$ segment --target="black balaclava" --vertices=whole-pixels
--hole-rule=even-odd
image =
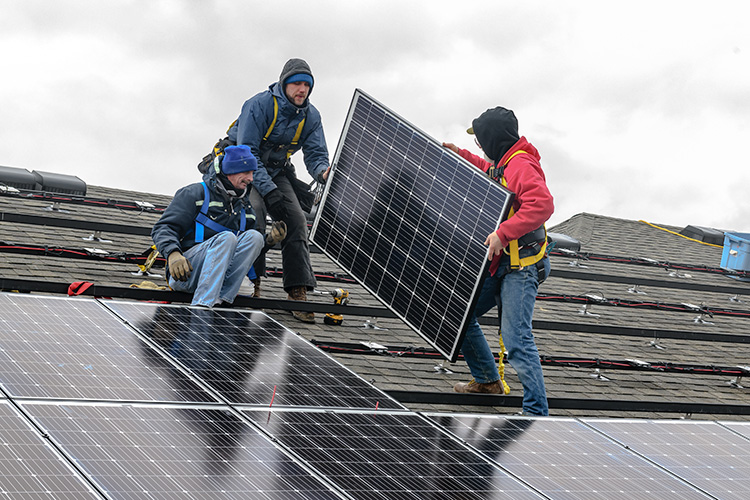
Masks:
[[[285,87],[285,80],[294,75],[299,74],[307,74],[314,80],[310,67],[303,59],[293,58],[286,62],[281,72],[279,79],[279,83],[285,96],[286,96]],[[312,92],[314,84],[311,84],[308,95],[308,99]]]
[[[472,128],[477,140],[485,154],[494,162],[496,166],[503,157],[519,139],[518,130],[518,123],[513,111],[499,106],[493,109],[489,109],[472,121]]]

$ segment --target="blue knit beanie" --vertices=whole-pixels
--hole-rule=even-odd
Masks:
[[[224,149],[224,154],[221,166],[222,172],[227,175],[257,170],[257,159],[253,154],[249,146],[245,145],[239,145],[235,146],[229,146]]]
[[[289,77],[284,81],[284,85],[291,83],[298,82],[302,81],[303,82],[307,82],[312,88],[313,84],[313,79],[311,75],[303,73],[298,73]]]

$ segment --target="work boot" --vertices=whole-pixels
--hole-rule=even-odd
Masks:
[[[288,293],[288,300],[303,301],[307,301],[306,294],[306,287],[301,286],[291,288]],[[292,311],[293,316],[297,319],[303,322],[308,323],[315,323],[315,318],[313,312],[300,311]]]
[[[260,298],[261,294],[261,278],[259,277],[255,277],[257,278],[251,280],[254,286],[252,295],[250,296],[253,298]]]
[[[492,394],[504,394],[504,390],[500,380],[488,383],[478,383],[473,379],[468,383],[458,383],[454,385],[454,391],[460,393]]]

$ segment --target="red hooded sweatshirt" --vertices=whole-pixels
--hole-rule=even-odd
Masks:
[[[507,247],[508,243],[538,228],[549,219],[554,210],[553,198],[546,184],[545,176],[540,164],[541,158],[537,149],[522,136],[505,154],[498,165],[501,166],[507,163],[504,174],[507,184],[507,188],[515,194],[515,200],[513,204],[514,215],[501,223],[496,231],[503,247]],[[485,172],[494,165],[465,149],[460,149],[458,154]],[[499,265],[500,256],[494,256],[490,268],[491,275],[495,274]],[[516,151],[524,151],[528,154],[522,153],[512,156]]]

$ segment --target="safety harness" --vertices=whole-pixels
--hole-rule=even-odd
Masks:
[[[198,166],[199,172],[205,173],[210,166],[215,163],[215,159],[224,154],[224,150],[227,146],[236,145],[235,141],[230,140],[228,135],[222,139],[219,139],[215,144],[211,152],[202,159]],[[293,140],[289,145],[286,154],[287,161],[294,152],[300,138],[305,123],[306,117],[299,122]],[[277,97],[273,95],[274,105],[274,114],[272,122],[262,140],[262,142],[266,142],[273,130],[277,121],[279,108]],[[235,119],[229,126],[227,130],[227,134],[237,122]],[[288,147],[285,145],[280,145],[275,149],[278,151]]]
[[[244,206],[241,208],[240,212],[241,216],[240,227],[238,231],[233,231],[211,219],[207,214],[210,203],[210,195],[209,190],[205,182],[201,182],[204,192],[204,200],[200,211],[195,218],[195,242],[200,243],[204,241],[204,228],[207,227],[217,233],[227,231],[231,231],[236,235],[237,235],[245,231],[246,225],[246,214]]]
[[[515,240],[510,241],[504,252],[509,255],[511,271],[539,263],[545,257],[547,248],[547,236],[545,224]],[[512,158],[519,154],[530,154],[522,149],[513,153],[501,167],[492,166],[487,171],[487,175],[492,179],[507,188],[507,182],[504,176],[504,170]],[[512,206],[507,217],[512,217],[515,212]],[[544,279],[540,276],[540,282]]]
[[[207,214],[210,203],[210,194],[206,182],[201,182],[204,192],[204,200],[201,209],[195,218],[195,243],[202,243],[205,238],[204,231],[205,226],[217,233],[226,231],[230,231],[237,235],[245,231],[246,227],[246,213],[244,205],[240,210],[240,226],[238,231],[234,231],[226,227],[211,219]],[[253,265],[248,272],[248,277],[252,280],[258,277],[254,270]],[[218,169],[219,158],[217,156],[214,167]]]

